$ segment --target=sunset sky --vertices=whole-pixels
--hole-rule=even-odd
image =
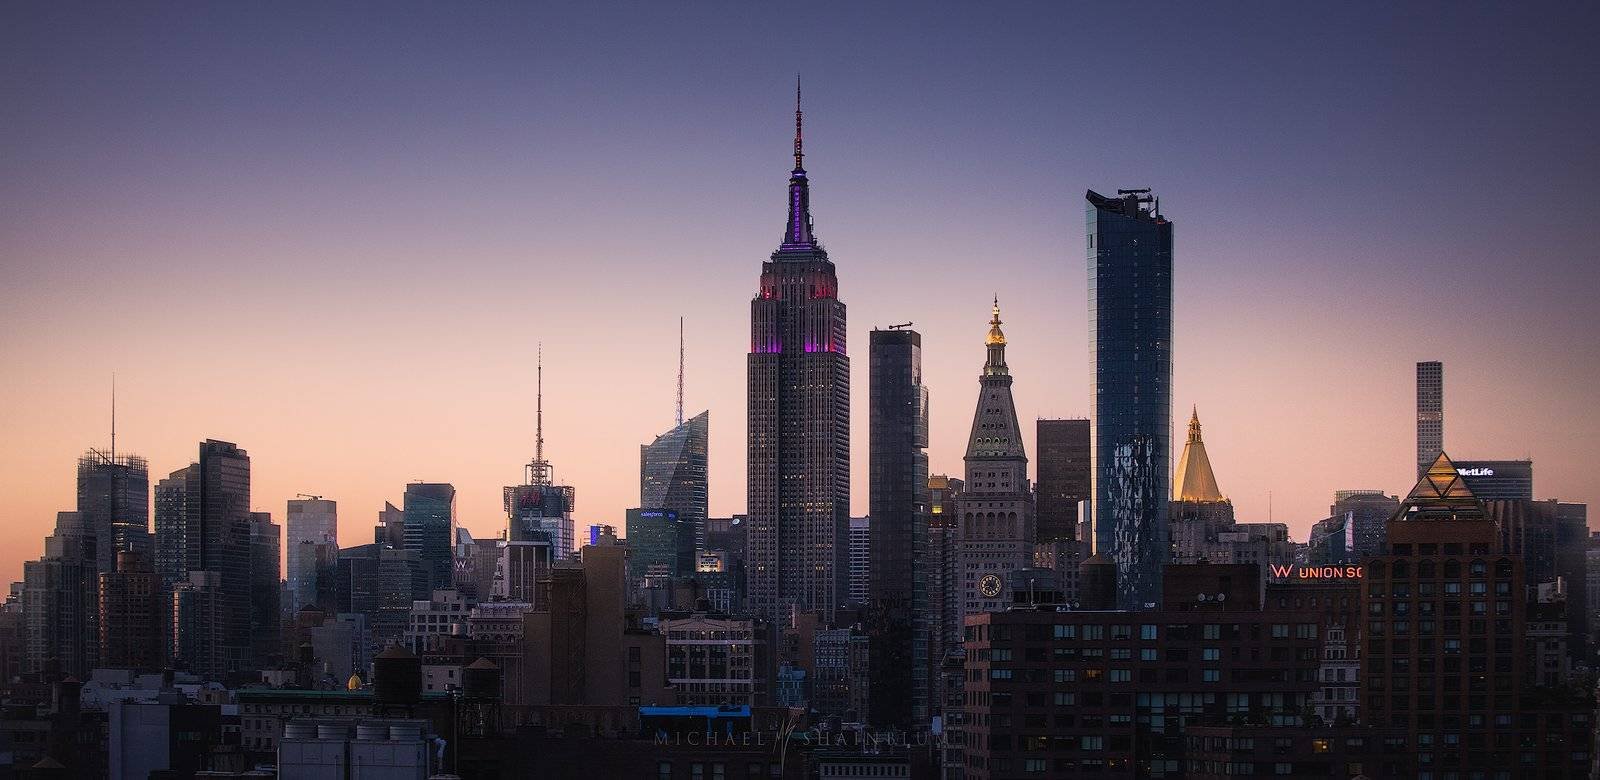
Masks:
[[[17,579],[61,510],[73,509],[75,457],[108,441],[111,374],[118,378],[118,449],[148,457],[153,480],[192,461],[202,438],[233,440],[253,457],[253,505],[283,520],[285,500],[306,492],[338,500],[342,544],[369,542],[377,511],[414,479],[455,483],[461,523],[482,537],[501,529],[500,486],[517,482],[534,446],[534,350],[544,343],[546,455],[577,493],[577,525],[617,524],[638,500],[638,446],[672,426],[678,316],[686,318],[689,413],[711,409],[711,514],[744,511],[745,366],[751,297],[784,223],[795,72],[805,79],[806,150],[817,233],[835,261],[851,327],[855,511],[867,509],[867,333],[875,325],[915,322],[932,397],[932,469],[957,475],[974,406],[991,295],[999,295],[1030,456],[1034,416],[1085,416],[1090,408],[1082,193],[1152,186],[1175,227],[1175,426],[1198,405],[1217,479],[1246,521],[1282,520],[1301,541],[1340,488],[1408,489],[1414,473],[1414,362],[1445,361],[1447,453],[1460,458],[1532,457],[1538,496],[1600,502],[1592,452],[1600,441],[1600,281],[1597,5],[1307,4],[628,4],[69,4],[0,4],[0,576]]]

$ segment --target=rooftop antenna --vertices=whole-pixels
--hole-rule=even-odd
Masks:
[[[536,450],[534,460],[527,465],[527,482],[531,485],[544,485],[550,482],[550,466],[543,456],[542,413],[542,341],[538,346],[537,358],[536,381]]]
[[[676,410],[676,425],[681,426],[683,422],[684,400],[684,320],[680,315],[679,361],[677,385]]]
[[[112,371],[111,382],[111,430],[110,459],[112,463],[115,463],[116,427],[116,394],[115,373]]]
[[[796,109],[795,113],[796,125],[796,130],[794,146],[795,166],[796,171],[802,169],[803,148],[802,137],[801,85],[800,80],[800,74],[797,73],[796,82]]]

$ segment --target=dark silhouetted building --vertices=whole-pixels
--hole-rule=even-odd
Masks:
[[[250,510],[250,460],[247,453],[230,442],[208,439],[200,444],[198,462],[182,472],[185,483],[182,493],[184,516],[182,539],[184,577],[175,584],[173,603],[173,661],[208,680],[221,680],[230,674],[249,671],[254,659],[251,637],[252,537]]]
[[[1405,730],[1403,748],[1415,753],[1420,768],[1435,777],[1579,777],[1588,772],[1594,702],[1592,691],[1530,690],[1526,647],[1528,606],[1524,561],[1504,544],[1495,519],[1448,456],[1441,452],[1406,498],[1387,530],[1387,553],[1367,562],[1363,584],[1364,635],[1362,717],[1369,724]]]
[[[1277,726],[1282,738],[1309,733],[1303,721],[1319,689],[1325,633],[1334,629],[1354,633],[1359,620],[1359,588],[1351,581],[1264,582],[1260,567],[1246,564],[1168,565],[1158,609],[1148,611],[1020,609],[967,616],[965,628],[966,651],[965,776],[971,780],[1019,777],[1180,777],[1201,770],[1188,762],[1198,750],[1190,741],[1192,728],[1244,724]],[[1254,766],[1233,773],[1273,775],[1271,764],[1256,773]],[[1310,765],[1287,772],[1305,778]],[[1277,762],[1294,763],[1296,758],[1283,754]]]
[[[838,297],[838,280],[829,255],[814,235],[809,206],[809,182],[802,164],[800,110],[796,107],[795,165],[789,180],[787,220],[780,245],[763,265],[758,293],[751,301],[751,340],[748,358],[747,521],[747,609],[772,624],[781,624],[793,608],[822,610],[829,620],[847,597],[847,543],[850,485],[850,447],[849,361],[846,350],[846,307]]]
[[[456,521],[455,488],[447,483],[429,483],[417,482],[406,485],[403,502],[404,520],[404,549],[415,554],[428,579],[429,590],[450,588],[453,580],[452,555]]]
[[[249,576],[250,632],[253,656],[253,668],[266,669],[280,657],[282,615],[281,538],[281,527],[273,522],[269,512],[250,512],[250,547]]]
[[[869,487],[870,525],[866,630],[869,640],[869,709],[864,715],[875,726],[904,729],[927,721],[929,704],[929,560],[927,552],[929,518],[928,461],[928,389],[922,384],[921,335],[910,329],[872,330],[869,345]]]
[[[45,539],[45,554],[39,560],[25,562],[22,596],[24,673],[41,673],[53,670],[85,680],[98,663],[98,579],[96,538],[78,512],[58,512],[54,533]]]
[[[108,668],[147,670],[161,669],[164,664],[163,634],[169,618],[162,608],[166,603],[159,576],[154,571],[146,555],[138,552],[126,550],[119,552],[116,571],[100,574],[98,629],[99,633],[99,665]]]
[[[1169,559],[1168,513],[1172,366],[1173,230],[1148,190],[1121,191],[1112,199],[1091,191],[1086,194],[1089,284],[1090,340],[1095,381],[1094,410],[1095,550],[1117,568],[1118,606],[1138,609],[1160,601],[1162,565]]]
[[[1036,449],[1037,460],[1036,489],[1036,537],[1039,542],[1073,541],[1086,542],[1077,538],[1078,503],[1092,496],[1092,466],[1091,425],[1088,419],[1038,419],[1037,424]]]

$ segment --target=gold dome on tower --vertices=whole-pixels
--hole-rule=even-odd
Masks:
[[[991,327],[987,335],[986,342],[987,345],[1003,345],[1007,343],[1001,327],[1000,310],[998,304],[997,295],[994,300],[992,311],[992,317],[990,323]]]

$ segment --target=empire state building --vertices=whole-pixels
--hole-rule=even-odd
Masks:
[[[802,165],[802,117],[797,86],[794,168],[789,179],[787,220],[780,245],[763,264],[759,291],[751,303],[751,340],[748,358],[747,597],[749,610],[782,626],[793,608],[821,611],[829,622],[846,595],[849,509],[849,363],[846,351],[846,309],[839,299],[835,268],[813,233],[807,174]]]

